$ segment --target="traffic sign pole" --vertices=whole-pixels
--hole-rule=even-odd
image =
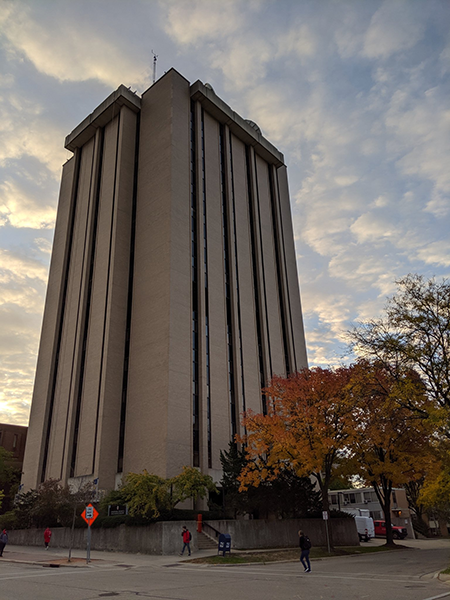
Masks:
[[[90,561],[90,554],[91,536],[91,527],[89,523],[88,527],[87,538],[87,552],[86,563],[88,564]]]
[[[89,563],[90,561],[91,533],[91,526],[98,516],[98,512],[92,504],[89,504],[85,509],[81,515],[88,525],[87,540],[87,555],[86,562]]]
[[[331,553],[330,544],[329,533],[328,524],[328,520],[329,516],[328,511],[323,511],[322,513],[323,519],[325,522],[326,528],[327,544],[328,548],[328,552],[329,554]]]

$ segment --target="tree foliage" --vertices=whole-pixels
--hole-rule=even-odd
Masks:
[[[72,494],[69,487],[61,485],[60,480],[50,479],[41,484],[38,488],[17,494],[14,506],[14,522],[15,526],[20,528],[41,527],[67,526],[71,524],[74,506],[79,506],[81,501],[76,494]]]
[[[264,390],[269,399],[267,415],[257,414],[249,411],[244,415],[243,424],[247,432],[243,440],[247,445],[246,450],[247,462],[239,478],[242,490],[246,490],[250,486],[258,487],[262,482],[275,480],[288,466],[298,477],[313,475],[317,481],[321,493],[323,510],[328,510],[328,491],[331,480],[339,473],[340,464],[352,437],[354,427],[352,407],[346,390],[352,374],[352,367],[343,367],[338,369],[304,369],[288,378],[274,377],[269,387]]]
[[[217,493],[217,488],[212,478],[208,475],[204,475],[197,469],[193,467],[189,467],[185,466],[180,474],[169,480],[172,488],[171,501],[173,509],[177,504],[186,500],[191,499],[195,502],[200,498],[205,498],[209,492]]]
[[[126,478],[125,483],[118,492],[114,492],[117,502],[117,493],[122,502],[128,504],[129,514],[147,519],[157,519],[162,512],[171,512],[176,505],[186,500],[191,499],[195,501],[199,498],[203,498],[210,492],[218,492],[211,476],[201,474],[198,469],[185,466],[180,474],[172,478],[166,479],[150,473],[145,470],[141,473],[129,473]]]
[[[13,505],[14,498],[18,490],[20,482],[21,472],[20,468],[15,466],[13,454],[0,446],[0,491],[2,495],[0,498],[0,505],[3,512],[9,511]]]
[[[450,454],[449,443],[445,442],[440,444],[436,449],[436,454],[435,459],[431,465],[429,470],[418,493],[418,501],[429,515],[433,515],[437,516],[442,520],[447,522],[450,518]]]
[[[125,484],[121,489],[122,494],[125,501],[128,505],[129,514],[133,516],[139,515],[150,519],[158,517],[161,511],[170,509],[170,485],[168,481],[144,470],[142,473],[128,473]]]
[[[350,390],[351,395],[355,398],[354,432],[349,449],[352,459],[347,466],[374,488],[383,510],[387,528],[387,544],[393,544],[391,525],[391,493],[393,487],[399,487],[411,482],[420,481],[429,469],[433,450],[432,445],[433,423],[422,415],[428,412],[430,403],[419,380],[413,375],[395,376],[381,364],[360,361],[354,370]]]
[[[350,332],[351,346],[356,355],[380,362],[394,374],[400,370],[412,369],[416,371],[424,383],[428,393],[438,407],[450,410],[450,282],[446,280],[439,282],[433,278],[428,280],[418,275],[411,274],[397,281],[397,293],[389,299],[383,317],[360,324]]]
[[[429,528],[427,523],[424,518],[426,512],[426,508],[420,497],[425,478],[424,476],[419,479],[405,483],[404,486],[409,507],[411,511],[412,523],[415,530],[427,537],[429,536]]]
[[[271,515],[275,515],[280,518],[299,518],[319,512],[321,505],[320,498],[320,493],[314,490],[314,486],[309,477],[299,477],[287,466],[281,471],[276,479],[272,481],[266,481],[257,487],[251,486],[246,491],[239,491],[240,485],[239,477],[247,462],[245,450],[240,450],[236,444],[230,442],[228,451],[221,451],[221,459],[223,474],[221,485],[224,495],[225,509],[233,512],[235,517],[239,514],[250,514],[258,518],[267,518]]]
[[[445,448],[438,450],[442,458],[447,452],[445,438],[450,438],[450,282],[446,280],[437,281],[434,277],[428,280],[418,275],[411,274],[397,281],[397,292],[388,300],[383,317],[360,324],[349,333],[352,349],[358,355],[382,365],[385,370],[398,380],[408,374],[410,379],[414,379],[413,373],[422,384],[430,402],[425,407],[422,402],[416,403],[420,395],[404,395],[401,399],[405,407],[427,419],[436,432],[433,444]],[[422,499],[427,498],[427,503],[432,498],[438,499],[436,494],[429,494],[421,489],[431,490],[438,480],[429,473],[424,476],[422,485],[416,480],[407,483],[406,488],[411,508],[414,512],[415,522],[420,531],[426,530],[422,517],[424,506]],[[450,462],[444,458],[443,464]],[[445,486],[445,482],[441,480],[441,484]]]

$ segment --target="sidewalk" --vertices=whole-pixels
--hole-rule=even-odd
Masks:
[[[8,562],[37,565],[44,567],[86,567],[86,550],[73,549],[70,564],[68,560],[69,549],[65,548],[50,548],[46,551],[44,547],[26,546],[20,546],[9,544],[5,548],[0,563]],[[213,550],[201,550],[193,551],[191,557],[186,554],[182,556],[176,555],[154,555],[113,552],[91,550],[89,567],[135,567],[152,566],[157,567],[173,565],[182,563],[190,558],[197,558],[211,556],[217,553]]]

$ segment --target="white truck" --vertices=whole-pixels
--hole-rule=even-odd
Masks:
[[[375,531],[374,522],[370,515],[370,511],[366,509],[352,508],[344,508],[343,510],[354,516],[355,522],[357,529],[358,534],[360,541],[365,541],[367,542],[371,539],[375,537]]]

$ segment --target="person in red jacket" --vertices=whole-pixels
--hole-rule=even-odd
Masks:
[[[52,533],[49,527],[47,527],[44,533],[44,539],[46,551],[48,548],[52,534]]]
[[[180,556],[184,554],[184,550],[187,548],[189,557],[191,555],[190,542],[192,538],[191,534],[187,528],[186,526],[183,526],[181,534],[183,539],[183,548],[181,554],[180,552]]]

